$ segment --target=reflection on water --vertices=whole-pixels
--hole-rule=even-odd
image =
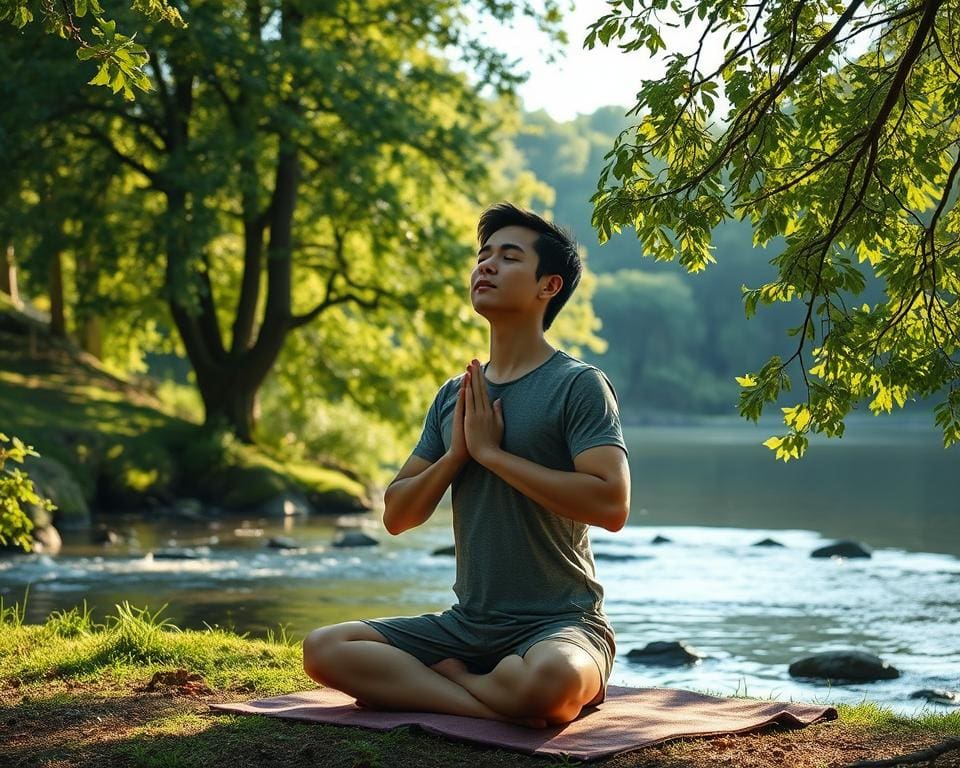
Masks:
[[[634,505],[629,526],[616,534],[592,528],[598,575],[606,590],[606,608],[617,633],[618,653],[611,681],[615,684],[682,687],[726,695],[737,692],[795,701],[855,702],[868,697],[908,714],[940,707],[908,698],[918,688],[958,687],[960,676],[960,525],[952,505],[960,489],[948,460],[955,456],[911,433],[816,446],[803,462],[777,466],[757,443],[765,433],[700,427],[683,430],[629,429]],[[337,549],[330,546],[336,532],[330,521],[319,519],[282,521],[219,519],[208,523],[113,521],[124,542],[109,548],[90,544],[88,532],[65,532],[65,549],[59,557],[23,556],[0,560],[0,593],[7,602],[21,599],[28,583],[27,621],[40,622],[51,612],[88,601],[100,621],[122,600],[154,609],[168,602],[164,615],[182,627],[202,628],[209,623],[260,637],[284,624],[288,636],[300,637],[315,626],[361,618],[439,611],[453,603],[454,559],[429,554],[451,542],[451,513],[446,501],[426,525],[393,538],[369,517],[379,548]],[[854,647],[877,655],[902,671],[900,679],[867,684],[832,685],[790,679],[786,667],[801,654]],[[695,666],[673,670],[628,664],[626,652],[655,640],[684,640],[709,658]],[[857,538],[876,550],[870,560],[812,560],[809,551],[837,537]],[[190,547],[195,559],[170,561],[150,555],[167,547]],[[264,543],[278,533],[296,539],[299,549],[275,550]],[[749,546],[768,535],[784,544],[783,549]],[[674,540],[669,545],[650,544],[656,533]]]

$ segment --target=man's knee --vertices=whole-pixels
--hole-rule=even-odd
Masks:
[[[351,621],[332,625],[316,629],[307,634],[302,643],[304,670],[314,681],[326,683],[326,670],[334,668],[337,663],[337,657],[344,644],[356,640],[370,640],[386,642],[385,637],[368,625],[358,621]]]
[[[547,656],[540,656],[530,661],[527,675],[519,693],[523,708],[529,717],[543,717],[552,723],[569,722],[577,717],[582,707],[582,696],[584,684],[581,670],[565,656],[559,654]]]

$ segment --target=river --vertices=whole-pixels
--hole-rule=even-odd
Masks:
[[[635,427],[625,430],[631,457],[633,501],[628,527],[616,533],[590,529],[599,578],[605,589],[605,606],[617,635],[618,651],[611,682],[620,685],[681,687],[722,695],[741,694],[815,703],[876,701],[904,714],[948,709],[909,698],[919,688],[960,688],[960,477],[957,448],[945,451],[927,420],[870,420],[853,422],[842,441],[816,440],[803,461],[778,464],[759,442],[777,430],[723,419],[687,427]],[[6,604],[22,601],[28,585],[27,621],[40,622],[52,611],[87,603],[100,621],[122,600],[153,609],[168,604],[162,615],[184,628],[219,626],[256,636],[280,630],[297,639],[316,626],[353,619],[443,610],[453,602],[454,558],[430,554],[453,541],[448,497],[425,525],[396,537],[388,536],[373,514],[353,519],[382,542],[378,547],[339,549],[330,546],[338,531],[330,518],[271,520],[227,516],[206,521],[167,519],[146,522],[131,516],[113,516],[109,522],[122,541],[110,546],[91,544],[89,531],[64,532],[64,548],[58,556],[30,555],[0,559],[0,594]],[[901,678],[881,682],[831,685],[789,677],[788,663],[807,653],[850,648],[873,653],[901,670]],[[657,640],[683,640],[707,657],[693,667],[647,668],[627,661],[627,651]],[[858,539],[874,551],[871,559],[814,559],[809,551],[840,538]],[[169,547],[186,548],[192,559],[168,561],[150,554]],[[269,549],[265,541],[278,534],[297,540],[298,549]],[[783,543],[783,548],[750,546],[766,536]],[[669,544],[650,543],[656,534],[673,540]]]

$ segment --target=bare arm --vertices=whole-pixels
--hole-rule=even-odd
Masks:
[[[509,453],[499,448],[489,449],[480,455],[478,461],[513,487],[552,513],[580,522],[602,527],[613,532],[620,530],[625,524],[629,513],[630,499],[630,478],[626,455],[619,447],[606,445],[584,450],[574,458],[575,471],[571,472],[547,468],[527,459]]]
[[[386,489],[384,497],[385,508],[383,517],[384,525],[389,533],[396,535],[425,522],[433,513],[447,488],[471,458],[466,447],[463,425],[464,394],[470,378],[468,373],[461,381],[454,417],[450,448],[442,457],[433,463],[415,454],[411,455],[396,477]]]
[[[443,495],[464,464],[448,452],[437,461],[432,463],[416,455],[411,455],[401,470],[385,491],[383,522],[388,532],[394,535],[423,524],[432,515]]]

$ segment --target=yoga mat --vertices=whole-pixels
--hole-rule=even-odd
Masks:
[[[244,714],[253,714],[338,725],[347,725],[386,730],[401,726],[418,726],[428,732],[467,742],[510,749],[530,754],[559,756],[563,755],[582,760],[594,760],[677,738],[750,732],[772,723],[800,728],[819,720],[835,720],[839,715],[834,707],[763,700],[717,697],[682,689],[662,688],[637,688],[608,685],[606,700],[596,707],[585,707],[578,718],[569,724],[542,729],[535,729],[484,719],[434,713],[381,711],[358,707],[353,697],[331,688],[324,688],[241,703],[210,704],[213,710]]]

